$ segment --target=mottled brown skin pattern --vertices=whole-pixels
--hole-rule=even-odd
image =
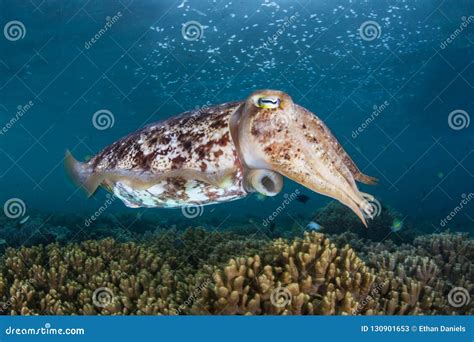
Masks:
[[[94,172],[102,171],[123,170],[147,171],[157,173],[183,168],[198,169],[204,172],[209,171],[217,171],[226,167],[230,168],[236,164],[236,154],[230,146],[231,142],[228,127],[229,115],[242,103],[234,102],[204,109],[186,112],[179,116],[160,122],[149,125],[119,140],[107,147],[88,162]]]
[[[231,140],[228,124],[230,116],[242,102],[234,102],[198,110],[186,112],[176,117],[160,122],[149,125],[119,140],[107,147],[87,163],[94,173],[106,172],[110,173],[126,171],[129,176],[137,177],[141,175],[158,176],[174,170],[196,170],[206,174],[218,173],[224,170],[230,170],[234,184],[222,193],[216,191],[216,187],[199,181],[197,185],[207,198],[203,200],[195,200],[189,196],[189,192],[185,188],[188,179],[177,176],[161,179],[164,190],[159,197],[152,199],[153,203],[146,205],[142,198],[120,191],[121,195],[127,198],[130,206],[161,206],[170,200],[183,203],[192,202],[198,204],[205,204],[217,202],[222,198],[227,200],[234,199],[247,195],[243,187],[243,173],[236,149]],[[113,189],[116,183],[106,179],[103,185],[109,189]]]

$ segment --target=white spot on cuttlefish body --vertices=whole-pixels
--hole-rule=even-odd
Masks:
[[[158,206],[166,208],[173,208],[182,206],[188,203],[196,203],[213,204],[224,201],[231,201],[240,198],[242,190],[240,184],[234,184],[231,179],[222,188],[208,189],[207,184],[194,180],[188,180],[181,189],[175,190],[175,195],[179,195],[182,199],[175,199],[163,197],[166,192],[169,184],[166,180],[154,185],[147,189],[141,190],[134,189],[126,184],[119,182],[116,183],[113,189],[113,193],[126,204],[129,208],[148,207],[154,207]],[[218,200],[213,200],[208,196],[212,194],[212,198],[218,198]]]
[[[186,194],[188,197],[188,202],[194,203],[195,202],[199,203],[207,201],[210,198],[202,192],[202,189],[198,184],[196,181],[192,180],[187,182],[186,181],[185,190]]]

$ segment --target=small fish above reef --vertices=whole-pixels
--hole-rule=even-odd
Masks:
[[[115,142],[85,163],[79,162],[67,151],[65,161],[66,167],[74,182],[84,188],[90,196],[101,186],[111,192],[129,207],[182,207],[188,205],[204,205],[241,199],[254,192],[267,196],[276,196],[283,188],[283,175],[311,190],[338,200],[348,206],[366,226],[365,212],[371,207],[367,200],[373,197],[358,191],[355,181],[374,185],[377,179],[363,174],[323,122],[310,111],[294,103],[290,96],[284,92],[272,90],[261,90],[253,93],[246,100],[227,103],[187,112],[160,122],[151,124]]]
[[[313,221],[310,221],[306,227],[306,230],[314,231],[318,232],[322,230],[324,228],[321,225]]]
[[[402,230],[404,225],[403,222],[404,221],[397,218],[395,218],[390,228],[392,232],[398,232]]]
[[[299,194],[298,196],[297,194],[296,201],[300,202],[304,204],[309,201],[310,197],[306,195],[302,194]]]

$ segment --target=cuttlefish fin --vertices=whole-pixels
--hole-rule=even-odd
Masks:
[[[229,186],[232,181],[233,176],[237,170],[236,168],[231,168],[223,171],[206,173],[199,170],[191,169],[178,169],[166,171],[160,174],[142,177],[142,173],[132,173],[129,175],[117,175],[111,174],[107,176],[107,179],[113,181],[120,181],[125,183],[138,190],[145,190],[155,185],[164,180],[171,179],[179,179],[199,181],[220,188],[225,188]]]
[[[94,173],[87,165],[76,160],[72,155],[68,149],[65,156],[65,167],[67,172],[75,184],[79,186],[84,189],[87,193],[88,197],[92,196],[104,180],[105,176],[101,173]]]
[[[131,171],[127,170],[103,171],[93,171],[86,163],[82,163],[76,160],[68,150],[65,157],[65,166],[68,173],[75,184],[83,188],[87,193],[89,197],[93,195],[99,186],[103,185],[110,190],[116,182],[120,182],[127,185],[136,190],[146,190],[164,180],[176,178],[187,180],[194,180],[203,182],[219,188],[225,188],[232,184],[232,180],[238,168],[230,168],[222,171],[205,173],[199,170],[189,169],[178,169],[165,171],[159,174],[148,174],[144,171],[138,170]]]
[[[237,168],[233,167],[235,168],[231,168],[216,172],[203,172],[199,170],[189,169],[180,169],[169,171],[164,173],[159,176],[160,179],[171,178],[180,178],[188,180],[196,180],[217,187],[222,188],[226,188],[233,183],[232,182],[233,177],[237,171]]]

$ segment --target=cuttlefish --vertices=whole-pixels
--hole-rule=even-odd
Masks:
[[[370,206],[369,202],[373,197],[358,190],[356,181],[368,184],[376,184],[376,179],[362,173],[324,123],[310,111],[294,103],[288,93],[272,90],[261,90],[253,93],[244,101],[232,102],[190,111],[160,122],[151,124],[115,142],[85,163],[78,162],[68,150],[65,160],[66,167],[73,180],[91,196],[101,186],[111,192],[129,207],[182,207],[190,204],[203,205],[240,199],[255,192],[268,196],[275,196],[282,190],[284,176],[316,192],[336,199],[350,208],[365,225]]]

